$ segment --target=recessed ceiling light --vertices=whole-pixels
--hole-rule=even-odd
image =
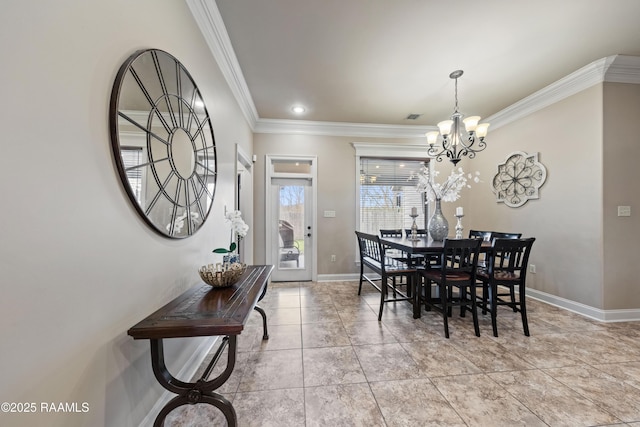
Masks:
[[[199,108],[203,108],[205,105],[203,101],[201,100],[196,100],[195,102],[195,106]]]
[[[295,106],[291,108],[292,111],[297,114],[301,114],[305,112],[307,110],[304,107],[300,106]]]

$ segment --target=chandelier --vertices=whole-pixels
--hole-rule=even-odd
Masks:
[[[460,161],[462,156],[475,157],[476,153],[486,149],[486,144],[484,141],[488,131],[489,123],[477,124],[480,120],[480,116],[471,116],[461,120],[464,116],[458,110],[458,78],[463,75],[463,70],[455,70],[448,76],[455,81],[455,108],[450,120],[446,120],[437,124],[439,131],[435,131],[426,133],[427,141],[429,145],[428,155],[434,156],[437,161],[441,161],[444,155],[455,165]],[[441,137],[441,144],[436,146],[440,135]],[[461,128],[463,122],[465,129]]]

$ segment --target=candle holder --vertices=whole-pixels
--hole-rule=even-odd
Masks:
[[[418,214],[411,214],[409,215],[413,220],[413,222],[411,228],[411,233],[410,240],[415,241],[419,240],[417,233],[418,227],[416,221],[417,216],[418,218]]]
[[[456,213],[457,223],[455,229],[456,235],[455,233],[455,238],[458,239],[462,239],[463,237],[463,232],[462,219],[465,215],[457,215]]]

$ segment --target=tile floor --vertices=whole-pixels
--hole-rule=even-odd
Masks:
[[[461,319],[456,313],[450,321],[450,339],[445,339],[440,314],[424,311],[422,319],[413,319],[409,303],[386,304],[382,322],[377,321],[378,292],[366,285],[361,296],[357,296],[357,282],[331,282],[327,283],[272,283],[261,305],[268,314],[270,339],[262,342],[261,317],[254,312],[245,331],[239,338],[238,362],[233,374],[219,391],[234,403],[239,427],[328,426],[580,426],[622,425],[640,427],[640,323],[601,323],[534,300],[528,300],[531,337],[523,336],[519,315],[504,307],[499,311],[498,338],[492,336],[489,316],[480,315],[481,337],[475,337],[470,316]],[[219,411],[207,404],[178,407],[167,418],[165,426],[223,426],[227,423]]]

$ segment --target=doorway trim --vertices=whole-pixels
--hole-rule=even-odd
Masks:
[[[234,210],[241,210],[245,221],[252,227],[255,224],[253,216],[253,162],[249,156],[242,148],[240,144],[236,143],[236,157],[234,187]],[[242,260],[248,264],[253,264],[253,246],[254,246],[252,233],[248,233],[245,237],[240,245],[240,255]],[[240,176],[246,172],[246,177]]]
[[[317,156],[291,155],[283,155],[265,154],[265,204],[264,208],[265,214],[265,258],[268,264],[273,258],[273,250],[272,231],[270,228],[274,222],[273,214],[269,205],[273,197],[272,184],[272,178],[288,178],[307,179],[311,180],[312,206],[311,218],[312,236],[311,242],[313,255],[312,259],[308,260],[311,264],[311,280],[317,282],[317,249],[318,245],[317,232],[317,188],[318,184],[317,177]],[[297,173],[274,172],[274,164],[280,161],[297,161],[311,163],[310,172],[305,174]]]

